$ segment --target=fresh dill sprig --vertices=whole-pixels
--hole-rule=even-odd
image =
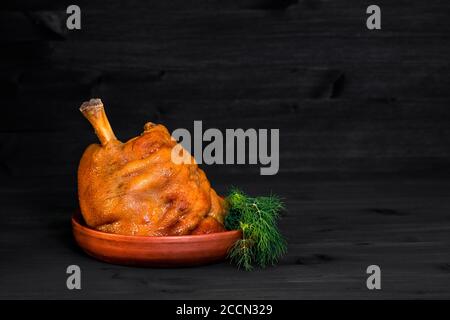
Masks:
[[[243,235],[242,239],[237,241],[230,250],[229,257],[238,267],[247,270],[251,270],[254,266],[263,267],[275,264],[278,260],[286,251],[286,242],[280,233],[277,227],[277,222],[280,212],[284,208],[281,199],[274,195],[263,197],[250,197],[238,189],[233,188],[227,198],[229,206],[229,212],[225,218],[225,227],[229,230],[241,230]]]

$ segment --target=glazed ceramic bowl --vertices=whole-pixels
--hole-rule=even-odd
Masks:
[[[227,256],[229,250],[236,241],[240,239],[242,235],[240,231],[230,231],[201,235],[172,236],[158,237],[136,236],[122,235],[107,233],[95,230],[87,226],[84,221],[81,214],[77,212],[72,217],[72,226],[73,234],[77,243],[86,253],[95,258],[109,263],[138,266],[161,267],[180,267],[206,264],[224,260]]]

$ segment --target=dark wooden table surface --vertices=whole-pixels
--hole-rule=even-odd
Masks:
[[[0,5],[0,84],[3,90],[0,100],[0,298],[143,298],[148,299],[245,298],[302,299],[339,298],[450,298],[450,44],[449,1],[377,1],[382,10],[382,30],[370,31],[365,27],[367,1],[300,0],[296,1],[251,0],[227,1],[127,1],[77,1],[82,11],[82,30],[69,32],[65,27],[67,2],[29,0]],[[288,209],[279,225],[289,244],[289,252],[276,267],[246,273],[227,263],[184,269],[144,269],[110,265],[90,259],[74,245],[70,228],[70,215],[77,206],[76,179],[77,163],[85,147],[96,140],[89,125],[77,110],[81,102],[92,97],[102,97],[116,135],[124,140],[137,135],[146,121],[161,122],[171,130],[179,127],[192,128],[193,120],[203,120],[204,128],[280,128],[280,174],[262,177],[257,166],[203,166],[215,188],[223,194],[233,184],[254,195],[274,192],[284,198]],[[373,264],[382,267],[382,291],[369,291],[366,287],[366,267]],[[66,268],[75,263],[82,269],[82,291],[69,291],[66,287]]]
[[[26,188],[16,184],[1,192],[2,214],[0,238],[2,244],[0,270],[1,298],[94,298],[195,299],[199,298],[230,299],[246,299],[397,298],[450,298],[450,201],[448,195],[450,182],[406,179],[358,180],[320,180],[308,181],[300,176],[278,177],[271,186],[276,192],[285,196],[288,209],[280,226],[288,241],[289,250],[278,266],[250,272],[240,271],[226,262],[202,267],[175,269],[147,269],[111,265],[93,260],[78,249],[72,240],[69,219],[76,201],[73,189],[68,186],[52,190],[42,190],[42,179],[36,179]],[[373,264],[379,265],[382,272],[382,290],[370,292],[366,287],[366,268]],[[69,291],[66,287],[66,267],[72,264],[79,265],[82,271],[82,290]],[[248,183],[253,179],[240,179],[243,187],[256,193],[264,192],[266,188],[256,183]],[[52,179],[51,183],[61,186],[61,182]],[[227,182],[217,188],[223,191]]]

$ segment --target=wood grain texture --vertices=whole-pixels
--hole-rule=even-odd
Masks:
[[[70,230],[70,214],[74,201],[74,191],[61,181],[51,181],[59,187],[51,191],[40,188],[43,179],[30,179],[30,188],[15,190],[14,184],[1,194],[2,209],[15,215],[1,216],[1,245],[0,284],[3,289],[0,293],[0,298],[37,298],[188,299],[313,299],[330,298],[335,299],[426,298],[450,298],[449,262],[450,201],[448,197],[449,181],[383,179],[367,181],[331,180],[310,181],[294,175],[280,177],[271,182],[270,188],[285,197],[288,210],[281,222],[280,228],[288,240],[288,253],[276,267],[250,272],[241,271],[226,263],[193,268],[171,269],[147,269],[116,266],[99,262],[85,255],[74,243]],[[76,292],[65,289],[65,268],[72,263],[82,268],[82,290]],[[365,268],[373,263],[382,268],[382,290],[377,292],[367,290],[365,286],[366,277]],[[240,178],[242,187],[256,194],[266,194],[269,187],[249,175]],[[227,188],[229,181],[215,183],[220,192]],[[235,182],[237,177],[228,177]]]
[[[0,14],[0,84],[2,88],[0,126],[0,298],[143,298],[147,299],[246,298],[449,298],[450,192],[450,86],[449,67],[450,45],[449,1],[439,0],[428,3],[417,1],[377,1],[382,10],[382,31],[369,32],[365,27],[367,1],[298,0],[160,1],[77,1],[82,9],[82,31],[65,30],[67,1],[28,0],[2,4]],[[124,140],[139,134],[145,121],[163,122],[171,131],[179,127],[192,128],[193,120],[203,120],[205,128],[280,128],[280,174],[261,178],[258,166],[203,166],[216,189],[223,194],[233,184],[253,194],[276,193],[285,198],[288,210],[280,226],[289,243],[289,253],[277,267],[244,273],[227,264],[181,269],[137,269],[104,264],[88,258],[74,245],[70,231],[70,214],[77,205],[75,175],[82,150],[97,139],[77,109],[83,100],[101,96],[117,136]],[[381,292],[370,292],[365,288],[366,266],[379,263],[383,272]],[[83,291],[67,291],[65,267],[77,263],[83,270]]]

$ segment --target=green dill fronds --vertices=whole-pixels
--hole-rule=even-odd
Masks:
[[[246,270],[251,270],[253,266],[264,267],[275,264],[282,255],[286,253],[286,242],[278,230],[277,223],[280,215],[280,211],[284,209],[283,204],[279,197],[273,195],[266,197],[250,197],[238,189],[233,188],[227,198],[229,205],[229,212],[225,219],[225,227],[229,230],[242,230],[243,236],[242,240],[237,241],[235,245],[230,249],[229,257],[239,268],[241,267]]]
[[[229,258],[239,267],[237,268],[242,268],[246,270],[250,270],[253,269],[252,263],[253,257],[251,240],[247,239],[241,239],[236,242],[231,249],[229,254]]]

